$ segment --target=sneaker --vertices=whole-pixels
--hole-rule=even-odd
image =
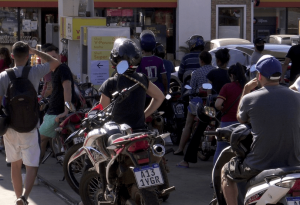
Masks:
[[[22,196],[17,199],[16,204],[17,205],[18,203],[17,202],[22,202],[22,205],[28,205],[29,204],[27,200],[26,201],[25,196]]]

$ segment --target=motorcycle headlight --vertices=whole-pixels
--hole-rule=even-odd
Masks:
[[[205,106],[204,109],[205,114],[210,117],[214,118],[216,115],[216,110],[212,107]]]

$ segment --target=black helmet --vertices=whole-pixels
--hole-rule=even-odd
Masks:
[[[154,50],[154,55],[159,57],[163,59],[164,59],[165,55],[165,50],[164,46],[160,43],[159,44],[157,41],[156,46]]]
[[[248,153],[249,153],[252,142],[251,126],[247,124],[237,124],[239,123],[232,125],[232,127],[236,126],[233,131],[231,135],[231,139],[230,141],[231,147],[234,152],[237,156],[241,158],[245,158]]]
[[[204,38],[202,36],[198,35],[194,35],[192,36],[188,39],[186,43],[188,44],[190,50],[192,50],[196,48],[202,49],[203,51],[205,43],[204,42]]]
[[[110,60],[113,66],[116,66],[120,61],[125,60],[128,62],[129,66],[138,66],[141,60],[142,56],[140,51],[136,44],[131,40],[126,38],[119,38],[115,40],[113,48],[110,55]]]
[[[0,114],[0,136],[3,136],[6,132],[8,128],[9,123],[8,122],[8,117],[4,114]]]
[[[140,41],[142,50],[147,51],[145,52],[149,52],[153,51],[156,45],[156,41],[155,34],[150,30],[144,30],[140,35]]]

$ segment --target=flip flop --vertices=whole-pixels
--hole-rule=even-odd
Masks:
[[[189,166],[182,165],[178,164],[176,164],[176,167],[181,168],[189,168]]]

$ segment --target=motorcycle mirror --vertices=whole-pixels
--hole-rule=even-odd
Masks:
[[[76,112],[76,108],[75,107],[72,103],[73,102],[65,102],[65,105],[70,112]]]
[[[171,95],[169,94],[167,94],[165,98],[166,100],[170,100],[171,99]]]
[[[215,118],[216,114],[216,111],[213,107],[205,106],[204,109],[205,114],[210,117]]]
[[[156,77],[151,77],[153,78],[149,78],[149,79],[152,83],[157,81],[158,78]]]
[[[202,83],[202,87],[204,90],[208,90],[212,89],[212,85],[209,83],[204,83],[203,85]]]
[[[185,85],[184,88],[190,90],[192,89],[192,87],[188,85]]]
[[[129,68],[129,65],[127,61],[125,60],[121,60],[123,61],[120,61],[116,67],[118,74],[122,74],[126,72],[125,71]]]

